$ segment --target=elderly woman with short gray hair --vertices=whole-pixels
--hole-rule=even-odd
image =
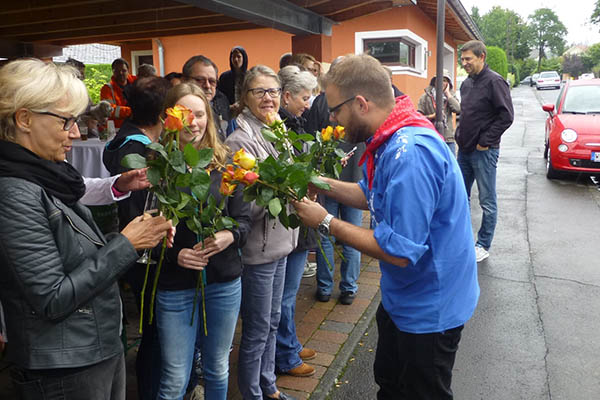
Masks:
[[[299,288],[309,250],[317,247],[316,232],[311,229],[307,231],[301,226],[297,247],[287,256],[287,260],[281,308],[281,317],[277,334],[276,357],[276,369],[280,372],[299,377],[306,377],[315,374],[315,368],[303,362],[315,357],[316,353],[313,349],[303,348],[297,337],[294,317],[297,292]],[[286,127],[299,134],[306,133],[304,126],[305,120],[302,115],[308,109],[312,91],[317,85],[317,79],[308,71],[302,71],[297,65],[290,65],[281,69],[278,74],[282,87],[282,95],[279,115],[285,123]]]

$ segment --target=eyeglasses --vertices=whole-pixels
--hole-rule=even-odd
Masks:
[[[252,89],[248,89],[248,92],[252,93],[253,96],[258,99],[262,99],[265,95],[267,92],[271,98],[276,98],[280,96],[282,89],[280,88],[268,88],[270,89],[262,88],[256,88]]]
[[[333,107],[329,108],[329,111],[330,115],[334,116],[338,113],[340,108],[344,105],[351,101],[353,101],[356,97],[357,96],[353,96],[351,97],[339,104]]]
[[[197,77],[195,77],[191,76],[190,78],[200,85],[206,85],[207,83],[211,86],[214,87],[217,85],[217,80],[213,78]]]
[[[61,116],[51,112],[45,111],[47,112],[39,112],[31,110],[34,113],[42,115],[47,115],[55,117],[60,119],[64,121],[63,130],[65,131],[69,131],[74,125],[77,120],[77,117],[69,117],[69,118]]]

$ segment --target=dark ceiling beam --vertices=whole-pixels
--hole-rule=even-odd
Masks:
[[[133,29],[147,30],[151,28],[160,29],[164,27],[179,27],[187,24],[195,26],[202,25],[206,26],[238,22],[240,21],[227,16],[212,14],[208,16],[194,10],[190,13],[184,13],[173,11],[163,14],[158,18],[150,18],[142,12],[130,18],[106,17],[102,18],[86,17],[68,24],[60,23],[34,24],[22,26],[18,30],[13,27],[0,26],[0,37],[8,37],[12,35],[21,40],[32,40],[31,38],[43,37],[55,40],[60,37],[52,35],[58,35],[68,36],[73,35],[79,35],[83,32],[95,32],[99,30],[103,33],[107,31],[120,32],[129,32]]]
[[[182,3],[193,5],[199,8],[206,9],[259,25],[298,35],[313,34],[320,34],[331,35],[332,27],[335,22],[311,11],[283,0],[176,0]]]
[[[228,24],[223,26],[203,28],[193,27],[183,28],[172,31],[154,31],[150,34],[146,32],[137,32],[126,34],[114,34],[105,32],[104,35],[87,37],[71,38],[59,41],[63,46],[92,43],[110,43],[117,44],[130,41],[136,41],[164,36],[179,35],[186,35],[207,33],[224,32],[260,28],[260,27],[250,23],[241,22],[237,24]]]
[[[35,43],[28,43],[12,40],[4,39],[0,39],[0,57],[11,59],[23,57],[27,57],[48,58],[57,56],[61,56],[63,47],[54,45]]]

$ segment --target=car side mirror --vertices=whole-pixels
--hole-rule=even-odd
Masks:
[[[552,116],[555,108],[555,105],[553,104],[543,104],[542,107],[543,111],[550,113],[551,117]]]

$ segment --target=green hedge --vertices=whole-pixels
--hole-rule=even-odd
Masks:
[[[111,64],[89,64],[91,65],[86,65],[85,72],[86,77],[84,81],[88,91],[90,97],[94,104],[98,103],[100,99],[100,91],[103,85],[109,82],[111,78],[112,74]]]
[[[487,46],[487,52],[486,61],[490,68],[491,69],[501,75],[505,79],[507,79],[508,71],[508,63],[506,53],[501,48],[493,46]]]

